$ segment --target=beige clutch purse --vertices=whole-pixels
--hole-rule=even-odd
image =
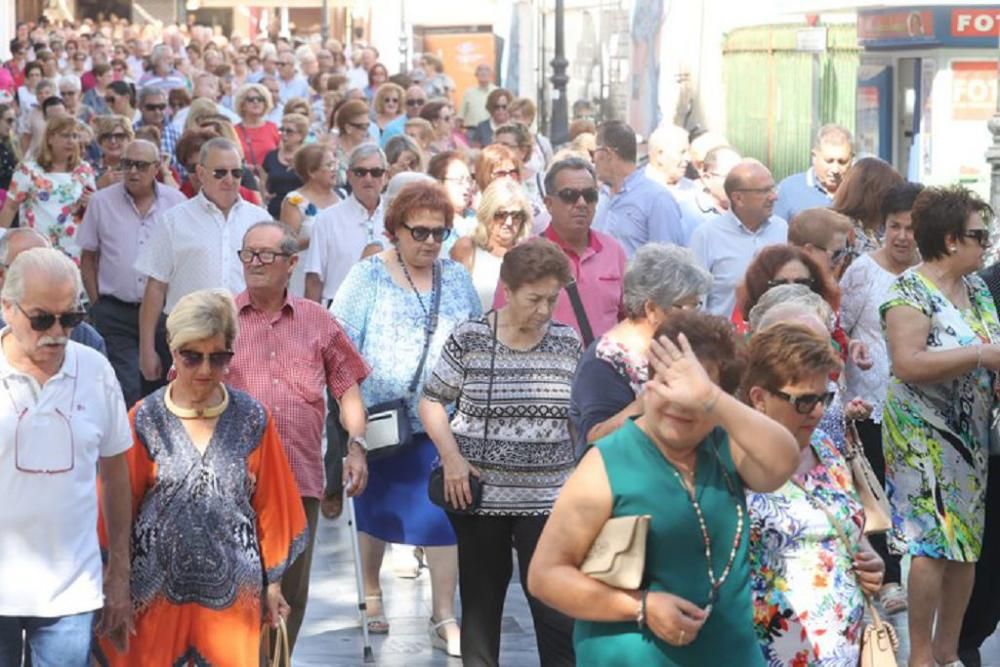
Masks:
[[[583,573],[613,587],[625,590],[637,590],[641,583],[645,564],[646,543],[651,515],[646,515],[614,517],[606,522],[594,542],[581,567]]]

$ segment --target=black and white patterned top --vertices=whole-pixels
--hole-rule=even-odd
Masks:
[[[516,350],[497,340],[492,379],[489,375],[494,344],[492,325],[484,316],[458,325],[449,337],[432,375],[422,391],[425,398],[445,404],[457,403],[451,426],[463,457],[482,471],[483,493],[478,515],[543,515],[549,513],[561,487],[572,471],[574,464],[574,448],[570,437],[568,416],[571,386],[581,350],[581,340],[571,327],[553,321],[540,342],[531,350]],[[487,405],[489,409],[489,433],[485,436]]]

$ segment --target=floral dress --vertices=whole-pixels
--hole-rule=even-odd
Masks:
[[[885,447],[887,493],[892,507],[894,528],[889,546],[899,553],[965,562],[977,562],[981,551],[984,526],[990,415],[993,399],[994,372],[978,368],[962,376],[935,384],[909,384],[891,376],[882,415],[883,442]],[[943,295],[931,280],[913,268],[900,275],[890,287],[888,300],[879,308],[884,328],[886,311],[898,306],[907,306],[922,312],[930,321],[927,350],[948,350],[1000,340],[1000,327],[995,304],[985,283],[973,274],[964,278],[972,308],[962,311]]]
[[[749,493],[751,586],[754,608],[754,623],[765,660],[770,667],[857,666],[859,658],[859,646],[865,599],[853,571],[853,554],[849,553],[824,508],[829,511],[852,543],[860,543],[864,519],[863,508],[855,492],[848,464],[825,433],[817,428],[810,442],[819,464],[771,493]]]
[[[611,340],[608,336],[603,336],[598,340],[595,352],[597,358],[611,365],[621,376],[627,380],[631,389],[636,396],[640,395],[646,382],[649,378],[649,369],[648,364],[644,354],[637,354],[618,341]]]
[[[54,247],[61,250],[75,261],[79,261],[80,249],[75,236],[84,212],[77,207],[85,188],[96,189],[94,173],[90,165],[83,162],[71,172],[47,172],[34,161],[24,161],[14,173],[8,193],[19,205],[20,225],[35,229],[48,238]]]

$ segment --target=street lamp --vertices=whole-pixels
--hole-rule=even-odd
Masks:
[[[550,136],[553,144],[557,146],[568,141],[568,108],[566,96],[566,87],[570,77],[565,73],[569,63],[564,54],[564,0],[555,0],[555,54],[551,64],[554,73],[550,79],[553,86],[552,99],[552,110]]]

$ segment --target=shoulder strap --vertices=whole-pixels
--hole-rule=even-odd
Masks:
[[[411,396],[415,393],[420,381],[427,358],[433,335],[437,327],[440,303],[441,284],[442,280],[440,262],[434,261],[433,270],[431,304],[431,309],[425,331],[425,341],[422,354],[415,372],[412,378],[408,389]]]
[[[569,297],[574,313],[578,323],[585,348],[589,346],[594,340],[594,334],[580,296],[576,281],[574,280],[567,284],[565,288]]]

